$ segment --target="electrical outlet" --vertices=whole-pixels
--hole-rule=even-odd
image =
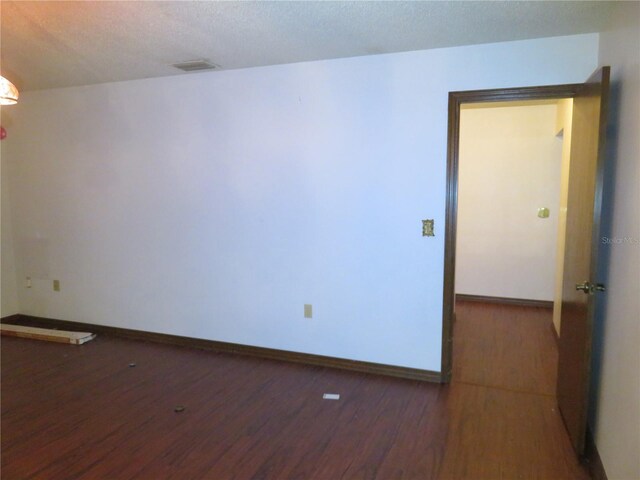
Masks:
[[[58,280],[53,280],[53,290],[57,292],[61,291],[60,290],[60,281]]]
[[[312,318],[312,305],[310,304],[305,304],[304,307],[304,318]]]
[[[32,282],[31,277],[26,277],[25,282],[25,288],[32,288]]]

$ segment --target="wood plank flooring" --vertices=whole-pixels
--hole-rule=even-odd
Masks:
[[[555,396],[558,353],[556,341],[551,332],[550,309],[535,307],[525,307],[502,304],[486,304],[471,302],[459,302],[455,305],[458,321],[455,327],[453,377],[455,381],[524,392]]]
[[[81,347],[2,337],[1,462],[3,480],[49,479],[145,479],[321,479],[588,479],[587,474],[574,457],[553,398],[554,344],[549,328],[550,312],[542,309],[461,302],[457,308],[453,383],[447,386],[182,348],[101,336]],[[339,402],[321,399],[324,392],[341,394]],[[182,413],[173,412],[177,404],[186,406]]]

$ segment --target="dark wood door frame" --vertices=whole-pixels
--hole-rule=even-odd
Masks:
[[[485,103],[505,101],[517,101],[572,98],[583,88],[585,84],[565,84],[559,85],[453,92],[449,92],[448,115],[447,179],[445,227],[444,285],[443,292],[443,318],[442,341],[441,381],[446,383],[451,380],[453,327],[455,296],[455,266],[456,244],[459,155],[460,119],[460,108],[463,103]]]

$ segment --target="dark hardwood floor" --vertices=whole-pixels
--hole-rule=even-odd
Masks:
[[[551,309],[544,308],[470,302],[457,302],[456,307],[458,321],[455,327],[453,377],[454,381],[523,392],[555,396],[558,353],[556,341],[551,332]]]
[[[553,399],[555,348],[549,327],[550,312],[543,309],[460,302],[457,309],[453,383],[439,385],[121,339],[103,335],[81,347],[14,338],[2,337],[1,479],[110,479],[320,479],[585,479],[589,478],[574,456]],[[340,393],[340,401],[322,400],[324,392]],[[173,412],[177,404],[186,407],[182,413]]]

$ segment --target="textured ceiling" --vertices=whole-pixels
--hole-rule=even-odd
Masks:
[[[565,2],[545,1],[469,2],[464,1],[394,2],[315,2],[115,1],[31,2],[1,0],[1,71],[22,90],[62,87],[141,78],[185,74],[169,65],[178,62],[197,59],[206,59],[227,69],[442,47],[594,32],[602,30],[614,2],[574,1]]]

